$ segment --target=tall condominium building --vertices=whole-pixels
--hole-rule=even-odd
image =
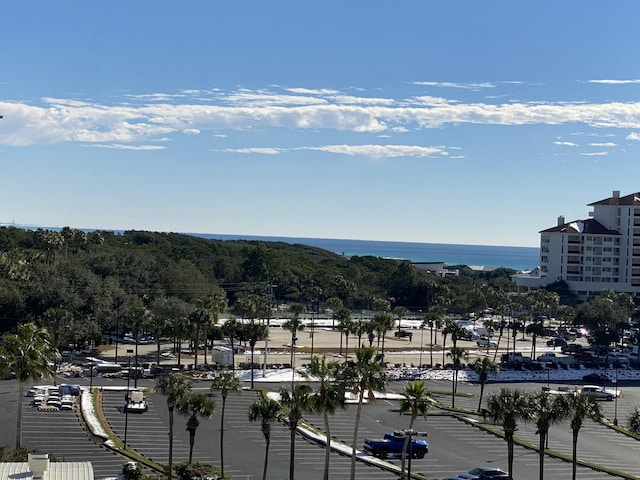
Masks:
[[[621,197],[619,191],[614,191],[611,197],[589,204],[593,209],[588,219],[565,222],[564,217],[560,216],[556,226],[540,231],[540,267],[534,271],[513,276],[513,280],[520,287],[540,287],[563,279],[582,301],[606,289],[635,295],[640,294],[640,192]]]

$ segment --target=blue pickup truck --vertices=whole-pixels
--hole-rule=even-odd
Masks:
[[[383,439],[365,439],[363,449],[370,454],[382,459],[388,456],[401,456],[406,435],[401,432],[389,432],[384,435]],[[407,456],[410,455],[415,458],[422,458],[428,453],[429,445],[427,441],[417,438],[413,434],[411,437],[411,443],[407,448]],[[425,434],[420,434],[424,436]]]

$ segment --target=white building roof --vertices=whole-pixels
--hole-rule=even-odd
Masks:
[[[94,474],[91,462],[51,462],[41,478],[44,480],[94,480]],[[0,480],[33,480],[36,478],[30,467],[28,462],[0,462]]]

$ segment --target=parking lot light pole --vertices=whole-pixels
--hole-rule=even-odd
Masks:
[[[128,359],[128,367],[127,384],[127,388],[125,396],[125,403],[124,407],[125,413],[125,417],[124,440],[124,449],[127,450],[127,440],[128,418],[128,410],[129,392],[131,372],[130,370],[131,364],[131,356],[133,353],[133,349],[127,349]]]
[[[394,431],[394,434],[401,436],[405,436],[409,437],[408,452],[408,457],[407,474],[406,478],[411,479],[412,454],[413,454],[412,450],[413,448],[412,441],[412,437],[417,436],[427,436],[427,432],[423,432],[412,429],[406,429],[404,430]]]
[[[615,371],[615,377],[613,381],[615,387],[614,410],[614,426],[618,426],[617,410],[618,396],[617,374],[617,368]]]

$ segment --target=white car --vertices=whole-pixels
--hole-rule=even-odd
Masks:
[[[480,347],[496,347],[498,346],[497,342],[485,336],[481,336],[476,342],[477,346]]]

